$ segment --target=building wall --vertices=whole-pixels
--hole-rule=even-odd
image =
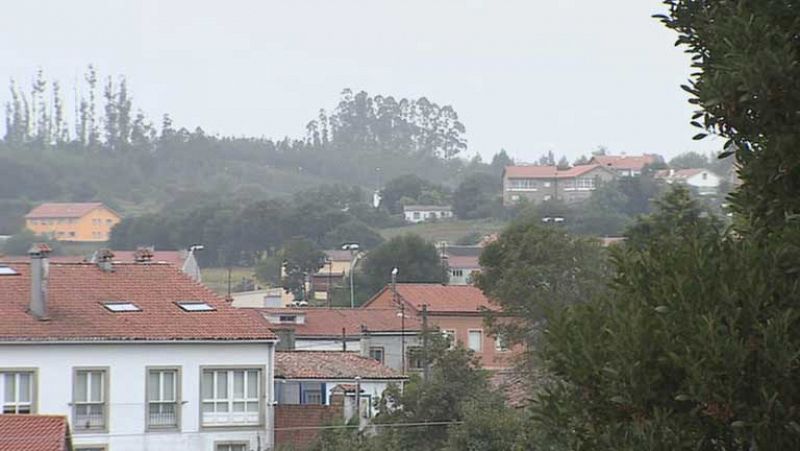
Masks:
[[[526,200],[533,203],[540,203],[555,196],[555,179],[528,179],[529,188],[517,188],[513,187],[512,178],[504,177],[503,182],[503,201],[504,205],[513,205],[518,203],[523,200]]]
[[[276,446],[292,447],[290,449],[301,450],[307,448],[319,437],[319,430],[306,428],[317,426],[324,426],[332,423],[334,419],[343,417],[342,405],[280,405],[275,407],[275,425],[276,429],[275,438]]]
[[[358,352],[365,356],[369,356],[369,347],[381,347],[384,351],[384,365],[398,371],[402,371],[402,354],[403,342],[401,333],[374,333],[364,337],[354,338],[349,336],[346,341],[346,352]],[[326,339],[311,339],[303,337],[295,337],[295,350],[331,351],[342,351],[342,340]],[[412,347],[421,345],[416,332],[406,332],[405,343],[406,350]]]
[[[718,190],[721,180],[718,176],[708,171],[704,171],[686,179],[686,183],[690,186],[696,188],[699,194],[715,194]]]
[[[274,358],[271,344],[262,343],[241,344],[100,344],[0,345],[0,367],[4,370],[16,368],[37,368],[37,413],[68,415],[72,424],[71,410],[73,370],[77,367],[108,367],[108,433],[73,432],[73,445],[106,445],[110,451],[136,451],[159,450],[182,451],[214,451],[215,442],[227,441],[248,442],[253,450],[260,441],[262,447],[271,443],[271,430],[267,427],[272,421],[273,379],[272,369]],[[264,413],[261,426],[237,430],[200,428],[200,366],[229,366],[240,365],[263,368],[261,393],[264,401]],[[146,370],[148,366],[179,366],[181,374],[179,387],[183,403],[180,412],[180,432],[145,432],[146,414],[145,392]]]
[[[449,271],[449,276],[448,285],[471,285],[474,273],[479,273],[482,269],[479,267],[451,267],[447,270]]]
[[[440,315],[429,314],[429,323],[443,331],[451,330],[455,332],[455,338],[457,342],[463,344],[464,347],[468,347],[468,335],[470,330],[478,330],[482,331],[482,346],[481,350],[475,353],[485,368],[489,370],[507,368],[514,365],[510,356],[517,350],[510,350],[501,352],[496,350],[496,346],[495,337],[490,336],[488,330],[485,325],[482,316],[478,315]]]
[[[559,199],[567,203],[574,203],[583,201],[589,198],[596,187],[613,180],[616,176],[614,172],[599,168],[597,168],[578,177],[573,178],[529,179],[528,188],[515,188],[512,184],[512,179],[505,177],[503,181],[503,199],[504,205],[514,205],[525,199],[535,204],[552,199]],[[594,180],[595,188],[581,188],[580,181],[589,179]]]
[[[26,219],[26,227],[37,234],[49,235],[55,239],[65,241],[88,242],[103,242],[109,240],[112,227],[120,222],[120,217],[105,207],[99,207],[80,218],[56,218]]]

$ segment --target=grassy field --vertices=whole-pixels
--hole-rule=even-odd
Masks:
[[[505,227],[505,223],[490,219],[488,220],[458,220],[423,223],[380,230],[380,234],[386,239],[390,239],[396,236],[408,233],[413,233],[419,235],[425,239],[432,242],[445,241],[452,243],[465,236],[474,233],[478,233],[484,235],[500,231]]]
[[[202,268],[201,271],[203,283],[217,293],[223,296],[227,295],[228,281],[228,268],[218,268]],[[233,288],[244,278],[254,278],[253,268],[243,267],[233,267],[231,270],[231,284]]]

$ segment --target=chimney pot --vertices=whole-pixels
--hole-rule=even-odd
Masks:
[[[96,255],[96,264],[102,271],[107,272],[113,272],[113,261],[114,253],[109,249],[100,249]]]
[[[50,247],[44,243],[35,243],[28,252],[30,259],[30,274],[31,286],[29,310],[36,318],[42,321],[48,320],[47,311],[47,290],[49,270],[49,263],[48,256],[51,252]]]
[[[137,263],[147,263],[151,262],[154,256],[154,247],[138,247],[134,254],[134,261]]]

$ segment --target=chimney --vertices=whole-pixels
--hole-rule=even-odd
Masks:
[[[371,344],[370,335],[368,328],[364,325],[361,325],[360,353],[361,357],[369,357],[369,352]]]
[[[49,267],[48,256],[52,251],[45,243],[35,243],[28,252],[31,260],[30,265],[30,271],[31,287],[29,312],[39,320],[44,321],[49,319],[47,316],[47,287]]]
[[[670,167],[668,174],[669,177],[673,177],[675,174],[675,170],[671,168]]]
[[[113,272],[113,261],[114,253],[109,249],[100,249],[96,254],[96,264],[102,271],[107,272]]]
[[[150,263],[154,256],[154,247],[138,247],[134,254],[134,261],[137,263]]]

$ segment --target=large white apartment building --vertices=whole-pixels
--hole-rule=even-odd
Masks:
[[[102,258],[96,263],[49,263],[45,247],[32,248],[30,260],[0,263],[0,406],[3,414],[67,414],[76,451],[253,451],[270,449],[273,444],[272,418],[275,337],[257,312],[232,308],[225,301],[169,264],[149,263],[112,263],[112,258]]]

